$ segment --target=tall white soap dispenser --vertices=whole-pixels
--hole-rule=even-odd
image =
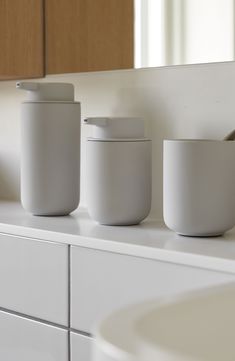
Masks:
[[[79,203],[80,189],[80,103],[74,101],[74,88],[72,84],[66,83],[47,83],[25,82],[18,82],[16,87],[27,91],[27,100],[22,103],[21,110],[21,201],[24,208],[34,215],[49,216],[66,215],[76,209]]]
[[[89,118],[84,120],[85,124],[91,124],[93,127],[93,137],[87,139],[87,199],[88,211],[91,217],[101,224],[108,225],[128,225],[137,224],[148,216],[151,206],[151,141],[144,137],[144,120],[137,118]]]

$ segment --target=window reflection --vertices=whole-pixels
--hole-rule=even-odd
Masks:
[[[135,0],[135,68],[170,65],[230,61],[234,60],[234,0]]]

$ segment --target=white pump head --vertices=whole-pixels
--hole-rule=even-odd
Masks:
[[[28,94],[27,99],[30,102],[51,101],[74,102],[74,88],[73,84],[67,83],[52,83],[22,82],[16,82],[16,88],[26,90]]]
[[[84,124],[89,124],[94,126],[93,133],[93,137],[99,139],[120,139],[124,138],[129,139],[139,139],[144,137],[144,123],[143,119],[139,118],[121,117],[96,117],[84,119]]]

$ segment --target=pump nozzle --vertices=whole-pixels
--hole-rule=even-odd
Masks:
[[[43,83],[31,82],[21,82],[21,81],[16,83],[16,89],[28,90],[28,97],[27,101],[34,102],[50,101],[59,102],[59,101],[64,102],[74,102],[74,88],[73,84],[67,83],[47,83],[41,82]]]
[[[90,117],[92,118],[88,118],[84,119],[84,124],[92,125],[101,126],[107,126],[108,124],[108,118]]]
[[[116,117],[92,117],[90,118],[84,119],[84,124],[93,125],[93,137],[100,139],[112,139],[133,138],[138,139],[144,137],[144,121],[140,118],[120,117],[114,118]]]
[[[16,88],[19,89],[27,90],[31,91],[35,91],[38,90],[39,86],[39,84],[35,82],[17,82],[16,84]]]
[[[44,82],[40,83],[36,82],[16,82],[16,88],[19,89],[28,91],[27,97],[27,101],[34,102],[41,101],[51,101],[74,102],[74,88],[73,84],[67,83],[48,83]]]

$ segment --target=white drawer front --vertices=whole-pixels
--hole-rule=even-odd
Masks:
[[[129,304],[140,302],[147,299],[170,295],[175,293],[204,287],[234,280],[235,276],[231,275],[179,265],[123,255],[100,251],[79,247],[71,247],[71,275],[72,279],[71,288],[72,292],[71,297],[71,324],[74,329],[91,332],[94,322],[114,310]]]
[[[0,307],[15,311],[42,319],[47,320],[64,325],[68,325],[68,247],[64,245],[45,242],[41,242],[26,238],[14,237],[0,234]]]
[[[71,346],[71,361],[92,361],[92,344],[94,341],[93,342],[92,338],[81,335],[71,332],[70,338]]]
[[[67,331],[53,327],[2,312],[0,312],[0,360],[5,361],[68,361],[68,335]]]

